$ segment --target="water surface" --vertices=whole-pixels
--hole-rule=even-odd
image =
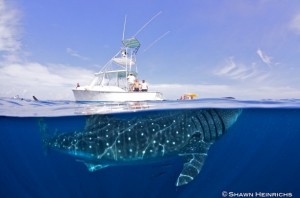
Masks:
[[[222,191],[237,193],[286,193],[284,197],[289,197],[290,193],[295,197],[299,197],[300,161],[299,147],[300,131],[300,100],[295,99],[281,100],[241,101],[230,99],[206,99],[187,101],[174,101],[127,103],[79,103],[71,101],[42,101],[20,100],[0,98],[0,174],[0,197],[222,197]],[[155,111],[165,111],[195,109],[210,109],[212,108],[241,108],[243,111],[237,122],[219,139],[211,147],[201,173],[190,183],[181,187],[176,187],[175,182],[182,169],[182,160],[176,156],[158,162],[139,165],[110,167],[94,172],[89,172],[84,164],[76,161],[75,157],[59,152],[45,149],[42,140],[39,124],[41,117],[47,125],[50,134],[78,131],[83,130],[87,116],[95,114],[134,114],[142,112],[146,114]]]

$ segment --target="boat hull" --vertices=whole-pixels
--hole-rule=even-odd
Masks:
[[[129,101],[158,101],[163,100],[163,95],[159,92],[109,92],[94,90],[86,90],[72,89],[76,101],[114,101],[118,102]]]

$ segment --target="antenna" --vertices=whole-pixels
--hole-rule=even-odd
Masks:
[[[125,33],[126,23],[127,15],[125,15],[124,24],[123,23],[123,28],[122,41],[124,40]]]
[[[155,44],[164,37],[171,32],[169,31],[166,32],[155,40],[147,47],[145,48],[143,52],[145,52],[149,49],[155,45],[153,44]]]
[[[146,26],[150,23],[158,16],[163,12],[161,11],[159,12],[155,15],[145,24],[137,31],[133,37],[136,37]]]

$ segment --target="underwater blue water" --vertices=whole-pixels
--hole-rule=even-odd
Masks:
[[[227,195],[227,197],[245,197],[238,193],[251,193],[259,197],[267,197],[260,193],[278,193],[269,197],[300,197],[299,181],[300,177],[300,156],[299,152],[300,128],[300,100],[281,100],[241,101],[230,99],[207,99],[188,101],[172,101],[133,103],[78,103],[70,101],[43,101],[17,100],[6,98],[0,98],[0,197],[221,197]],[[169,159],[148,164],[110,167],[90,173],[84,164],[79,162],[73,157],[60,152],[45,149],[38,122],[42,118],[47,123],[48,131],[52,133],[79,131],[84,128],[86,116],[93,114],[127,113],[132,114],[142,111],[146,113],[153,111],[171,111],[175,109],[202,109],[205,108],[242,108],[243,112],[235,124],[219,139],[212,145],[200,174],[189,184],[179,187],[175,187],[175,182],[183,166],[182,159],[175,156]]]

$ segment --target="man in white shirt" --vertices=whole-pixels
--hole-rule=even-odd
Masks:
[[[134,77],[132,73],[130,73],[128,77],[127,76],[127,80],[129,85],[129,90],[132,91],[133,89],[133,85],[135,81],[136,77],[135,79],[135,75]]]
[[[148,84],[144,81],[146,80],[142,80],[141,87],[141,91],[143,92],[147,92],[148,90]]]

